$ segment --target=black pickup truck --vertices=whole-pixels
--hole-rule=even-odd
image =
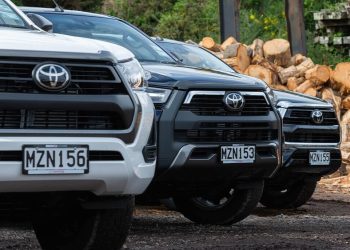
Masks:
[[[318,180],[323,176],[334,172],[341,166],[340,137],[340,129],[335,110],[332,105],[319,99],[296,93],[283,91],[274,91],[276,98],[276,105],[283,119],[283,135],[284,140],[283,147],[283,166],[274,177],[266,181],[263,195],[261,202],[264,206],[275,208],[296,208],[306,203],[311,197],[315,190]],[[209,68],[228,73],[236,74],[234,70],[210,52],[194,44],[157,37],[153,39],[163,48],[184,64],[189,66],[203,68]]]
[[[272,91],[260,80],[237,74],[222,74],[214,71],[193,68],[180,65],[141,31],[124,21],[116,18],[89,13],[63,10],[30,8],[22,8],[27,13],[36,13],[53,22],[53,32],[102,40],[120,45],[132,51],[145,69],[149,84],[148,92],[155,104],[158,122],[158,159],[155,177],[144,197],[162,198],[174,197],[177,208],[188,218],[195,222],[215,224],[230,224],[244,219],[258,203],[263,192],[264,180],[273,175],[281,164],[281,118],[274,105]]]

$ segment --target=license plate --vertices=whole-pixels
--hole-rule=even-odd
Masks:
[[[330,165],[330,152],[328,151],[311,151],[309,154],[309,162],[311,166],[320,165]]]
[[[27,145],[23,147],[23,173],[29,175],[73,174],[85,174],[89,172],[89,166],[88,155],[89,149],[87,145]]]
[[[235,163],[254,163],[255,159],[256,152],[255,146],[237,145],[233,145],[231,146],[222,146],[221,149],[221,160],[224,164]]]

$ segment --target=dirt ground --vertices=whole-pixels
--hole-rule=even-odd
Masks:
[[[318,189],[313,198],[308,204],[297,210],[286,210],[280,211],[258,207],[251,216],[239,223],[228,227],[196,225],[186,219],[179,213],[167,211],[158,207],[141,207],[136,210],[133,226],[128,239],[124,247],[128,249],[260,249],[350,249],[350,189],[339,188],[326,182],[319,185]],[[30,225],[21,225],[16,226],[4,225],[0,228],[0,249],[40,249]]]

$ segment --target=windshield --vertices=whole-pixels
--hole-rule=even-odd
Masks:
[[[199,47],[193,45],[185,44],[180,44],[168,42],[159,42],[158,44],[169,53],[173,55],[179,59],[184,64],[188,66],[216,70],[232,73],[235,71],[222,61],[214,55],[207,51]]]
[[[55,13],[51,14],[45,13],[38,13],[53,23],[53,32],[62,34],[106,41],[122,46],[130,50],[140,62],[152,62],[173,63],[177,63],[165,51],[135,28],[119,20],[108,18],[87,16],[71,15],[66,14],[62,15]]]
[[[23,29],[27,28],[27,27],[22,18],[5,2],[6,1],[0,0],[0,27],[4,27],[23,28]]]

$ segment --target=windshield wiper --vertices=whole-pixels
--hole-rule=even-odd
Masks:
[[[151,62],[165,64],[178,64],[178,63],[174,61],[175,62],[171,61],[165,61],[157,60],[143,59],[139,59],[140,62]]]

